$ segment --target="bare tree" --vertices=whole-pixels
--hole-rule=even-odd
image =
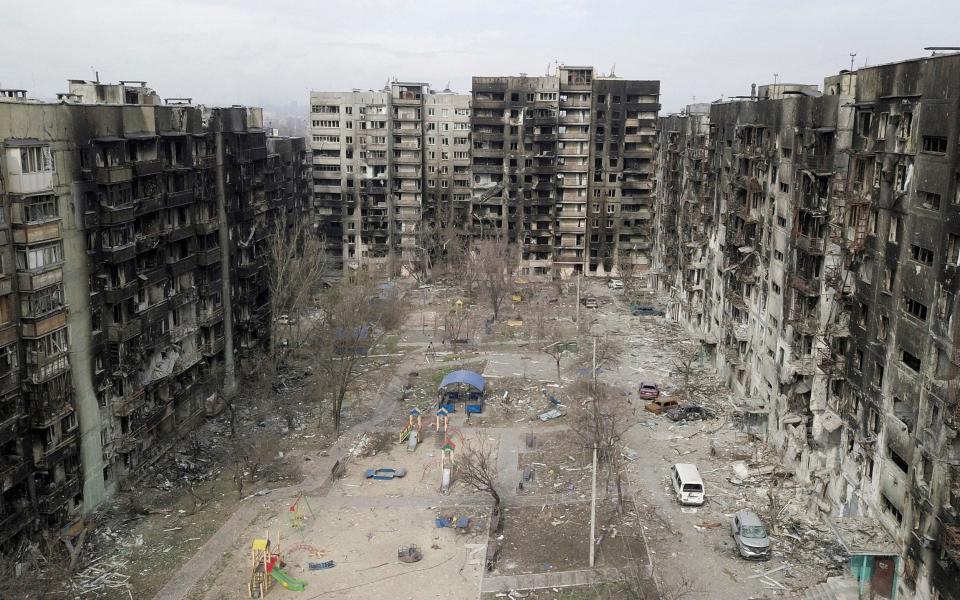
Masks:
[[[691,396],[696,394],[701,390],[702,384],[700,376],[701,372],[699,368],[700,360],[700,348],[696,346],[684,346],[677,357],[673,359],[671,373],[677,385],[676,394],[689,401]]]
[[[592,370],[594,362],[598,373],[603,370],[614,368],[623,351],[623,346],[617,338],[610,336],[599,337],[588,335],[581,335],[578,345],[579,359],[582,364],[591,366],[587,368]]]
[[[590,382],[582,381],[575,388],[574,396],[584,395],[588,397],[589,405],[573,414],[572,429],[575,435],[582,443],[585,448],[597,449],[598,463],[604,468],[607,488],[612,481],[618,499],[618,509],[622,509],[624,500],[623,493],[623,461],[622,456],[623,436],[629,425],[610,410],[611,405],[608,401],[611,396],[611,390],[606,384],[598,383],[594,386]]]
[[[487,443],[483,436],[477,436],[476,438],[464,440],[458,455],[456,466],[459,480],[478,491],[489,493],[494,500],[494,513],[499,511],[501,503],[501,498],[497,476],[496,457],[495,447]]]
[[[550,343],[546,346],[542,348],[542,351],[550,356],[555,361],[558,383],[561,382],[561,359],[565,356],[575,353],[577,348],[577,342],[562,335],[562,332],[555,328],[550,335]]]
[[[477,268],[478,282],[493,312],[493,319],[497,321],[504,301],[511,295],[513,283],[513,272],[515,268],[514,249],[502,234],[494,238],[485,239],[477,243],[474,250]]]
[[[311,337],[311,347],[321,380],[318,387],[327,391],[333,416],[335,434],[339,435],[344,400],[348,391],[362,374],[361,365],[369,351],[376,346],[387,332],[399,326],[402,321],[403,309],[402,299],[393,288],[378,286],[368,273],[357,273],[335,285],[324,294],[321,315]]]
[[[463,339],[464,333],[469,333],[473,315],[472,310],[466,305],[461,303],[461,305],[450,309],[444,318],[444,325],[445,337],[451,342]]]
[[[271,309],[274,319],[271,325],[270,355],[274,370],[290,351],[298,351],[308,337],[314,321],[306,317],[315,309],[314,299],[321,285],[327,266],[325,245],[305,219],[299,218],[290,223],[284,213],[276,221],[268,243],[269,260],[268,281],[271,297]]]

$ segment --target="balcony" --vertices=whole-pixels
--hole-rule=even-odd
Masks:
[[[267,159],[267,151],[266,147],[257,147],[251,148],[241,149],[237,155],[237,161],[243,163],[248,163],[254,161]]]
[[[55,404],[49,401],[44,401],[44,405],[34,407],[34,413],[31,420],[31,428],[39,430],[47,429],[63,418],[75,411],[72,405],[68,400],[64,400]],[[62,354],[47,358],[52,361],[58,356],[62,356]]]
[[[34,244],[61,238],[60,222],[58,220],[41,223],[35,223],[15,224],[13,231],[13,239],[16,244]]]
[[[751,331],[750,327],[748,323],[736,323],[732,326],[732,330],[734,338],[739,341],[750,341],[751,337]]]
[[[222,321],[224,312],[222,306],[219,306],[213,309],[201,310],[198,315],[198,323],[203,327],[211,327]]]
[[[25,516],[24,512],[16,510],[10,514],[0,517],[0,545],[5,545],[5,542],[17,536],[24,527],[30,521]],[[2,468],[0,468],[0,479],[4,479]],[[25,465],[22,470],[26,473]]]
[[[206,266],[216,264],[220,262],[221,258],[221,248],[210,248],[208,249],[201,249],[196,251],[196,261],[199,266]]]
[[[51,514],[55,513],[72,498],[80,493],[80,482],[78,477],[74,476],[72,478],[54,485],[45,489],[38,490],[38,494],[40,498],[39,505],[40,512],[44,514]]]
[[[790,365],[797,375],[810,376],[815,374],[817,369],[817,358],[814,356],[805,356],[795,357],[790,360]]]
[[[193,269],[196,264],[196,255],[191,254],[183,258],[178,259],[174,257],[167,257],[167,263],[171,276],[175,277],[188,271]]]
[[[147,160],[137,161],[134,165],[134,170],[137,177],[142,177],[155,175],[163,171],[163,167],[161,159],[153,159],[151,160]]]
[[[17,438],[18,423],[20,422],[21,416],[20,414],[16,412],[0,422],[0,445],[4,445]]]
[[[208,169],[212,168],[216,166],[216,154],[207,154],[198,156],[195,162],[196,167],[200,169]]]
[[[121,263],[135,258],[137,251],[137,245],[135,241],[131,241],[123,245],[102,248],[101,255],[104,261],[108,263],[115,264]]]
[[[808,296],[819,296],[821,288],[821,283],[819,278],[813,278],[800,274],[794,274],[791,280],[792,287],[801,293]]]
[[[167,191],[165,198],[165,206],[171,208],[188,205],[192,203],[194,199],[194,192],[192,188],[188,188],[188,189],[176,191]]]
[[[100,222],[104,225],[116,225],[125,223],[133,220],[135,216],[135,207],[132,203],[127,205],[114,207],[103,205],[100,206]]]
[[[63,437],[59,442],[54,445],[44,448],[39,459],[35,461],[35,466],[40,470],[47,471],[60,464],[68,453],[72,453],[76,451],[76,436],[72,434]]]
[[[66,314],[65,310],[60,309],[52,314],[49,313],[35,320],[28,317],[22,317],[21,330],[22,337],[33,338],[40,337],[49,333],[66,325]]]
[[[138,305],[136,313],[143,323],[150,324],[166,317],[168,312],[167,299],[166,298],[149,305],[148,304]]]
[[[207,235],[211,233],[219,231],[219,220],[216,218],[212,218],[208,220],[199,222],[194,225],[196,235],[200,236]]]
[[[159,196],[147,196],[134,200],[134,216],[140,216],[154,212],[155,212],[161,208],[161,202]]]
[[[824,251],[824,238],[816,237],[810,237],[799,233],[795,238],[795,244],[797,248],[808,254],[815,255],[822,255]]]
[[[806,154],[801,158],[800,163],[803,168],[818,174],[827,174],[833,172],[834,168],[834,161],[832,155],[826,155]]]
[[[96,182],[101,185],[111,185],[130,181],[133,177],[133,168],[129,165],[121,165],[117,166],[97,167],[96,172]]]
[[[201,345],[201,352],[204,357],[213,357],[223,351],[224,347],[224,338],[221,337],[211,341],[209,341]]]
[[[128,341],[141,333],[141,321],[138,319],[134,319],[122,324],[113,324],[107,325],[107,337],[110,342],[119,343]]]
[[[17,279],[19,291],[35,291],[49,286],[62,281],[62,268],[59,267],[36,273],[17,271]]]
[[[27,476],[28,472],[28,468],[25,460],[19,456],[14,455],[12,456],[0,456],[0,481],[10,481],[14,484]]]
[[[166,231],[166,236],[167,242],[171,243],[183,240],[188,238],[193,237],[195,230],[193,224],[187,223],[181,223],[170,226],[172,227]]]

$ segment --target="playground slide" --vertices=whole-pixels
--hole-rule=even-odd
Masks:
[[[445,467],[442,474],[441,491],[442,493],[446,494],[449,489],[451,481],[451,470],[449,467]]]
[[[417,447],[419,434],[418,430],[412,430],[409,434],[407,439],[408,445],[408,451],[415,451]]]
[[[307,585],[306,581],[294,578],[278,567],[274,567],[270,574],[271,574],[272,578],[285,588],[294,591],[303,591]]]

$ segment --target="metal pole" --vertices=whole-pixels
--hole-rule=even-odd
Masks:
[[[577,276],[577,281],[576,306],[575,321],[579,326],[580,298],[580,280],[581,276],[579,273]]]
[[[595,436],[593,452],[592,471],[592,490],[591,505],[590,538],[589,565],[593,569],[595,558],[595,536],[596,514],[597,460],[598,456],[597,445],[597,441]],[[596,338],[593,339],[593,353],[592,366],[593,382],[592,391],[595,417],[596,419],[597,404],[595,388],[596,380]]]

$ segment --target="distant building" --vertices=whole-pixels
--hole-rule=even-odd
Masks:
[[[592,67],[560,67],[555,75],[540,77],[474,77],[471,96],[432,91],[427,84],[392,82],[383,91],[311,92],[311,116],[315,203],[330,252],[350,267],[391,263],[407,268],[421,260],[429,245],[423,238],[433,229],[449,224],[476,237],[503,234],[516,243],[521,275],[540,278],[565,277],[578,273],[608,275],[627,270],[636,275],[649,268],[653,229],[655,133],[660,83],[596,76]]]

